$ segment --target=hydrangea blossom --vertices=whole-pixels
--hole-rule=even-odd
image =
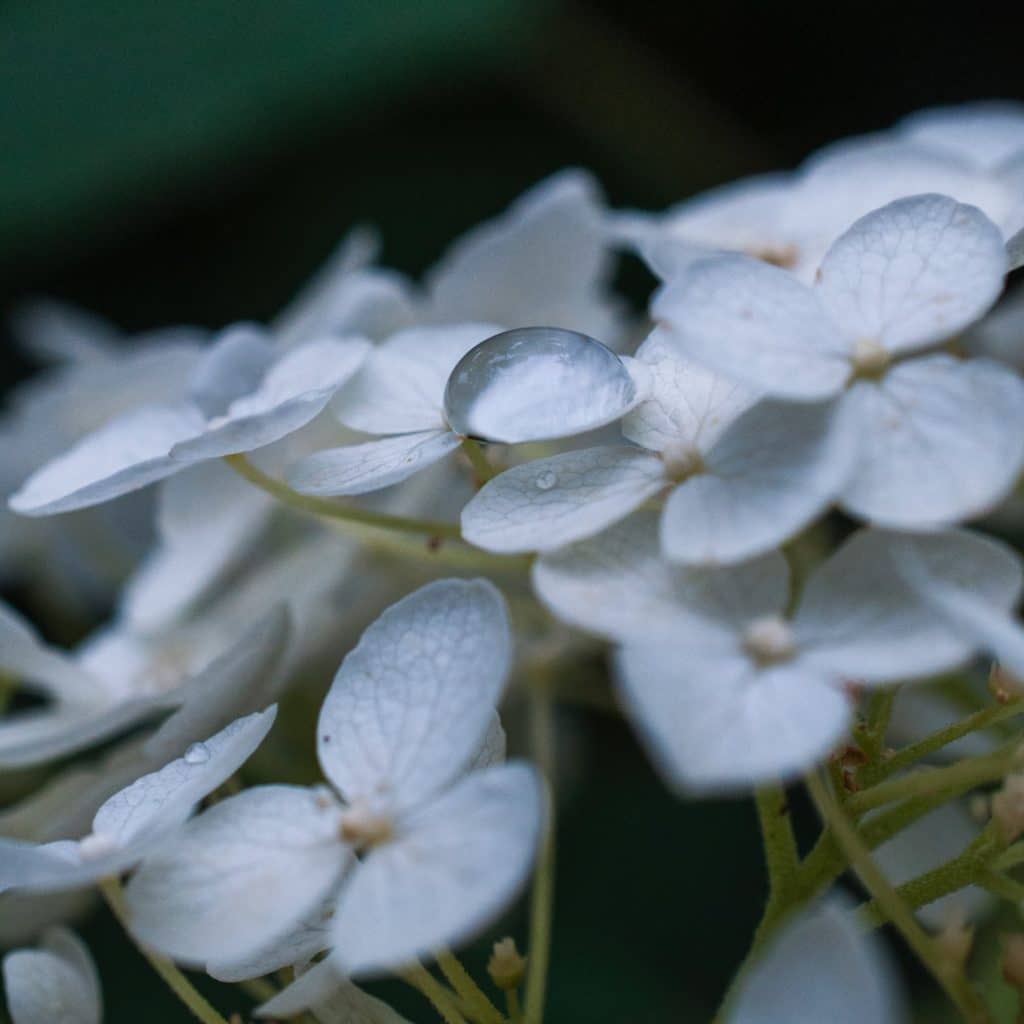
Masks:
[[[257,748],[272,727],[277,705],[237,720],[210,738],[190,746],[183,755],[152,774],[145,775],[106,801],[94,816],[91,833],[77,840],[65,840],[40,845],[0,837],[0,892],[10,889],[43,892],[57,892],[84,887],[133,867],[180,828],[200,801],[230,778]]]
[[[692,261],[713,251],[735,251],[760,259],[810,282],[830,245],[860,217],[893,201],[918,194],[940,193],[981,208],[997,226],[1006,241],[1024,228],[1024,146],[1019,145],[1019,110],[967,108],[924,111],[900,124],[893,132],[840,141],[810,156],[796,172],[765,174],[726,185],[686,201],[658,218],[634,215],[618,218],[615,230],[641,249],[654,271],[669,278]]]
[[[320,413],[337,389],[355,372],[368,350],[368,342],[358,338],[320,338],[278,356],[259,329],[241,324],[223,332],[195,368],[186,394],[174,403],[142,405],[110,421],[33,474],[9,502],[16,512],[31,515],[46,515],[94,505],[136,490],[206,459],[263,448],[300,428]]]
[[[720,256],[701,261],[665,288],[652,308],[681,352],[749,386],[795,402],[835,401],[844,412],[831,420],[831,429],[852,432],[859,450],[856,464],[840,495],[842,506],[855,514],[884,525],[910,528],[940,525],[979,515],[996,504],[1010,489],[1024,464],[1024,386],[1015,375],[986,360],[964,360],[926,352],[969,327],[993,304],[1001,289],[1007,261],[998,233],[980,212],[939,196],[922,196],[898,201],[861,219],[830,248],[812,289],[782,271],[741,256]]]
[[[825,404],[797,406],[773,401],[757,401],[753,392],[678,356],[663,331],[656,331],[640,346],[635,359],[647,369],[650,383],[646,398],[623,420],[622,431],[636,446],[605,446],[567,452],[512,468],[491,481],[462,509],[462,535],[473,544],[492,551],[549,551],[596,533],[658,495],[667,494],[659,529],[666,556],[683,562],[734,562],[771,550],[816,517],[834,500],[850,471],[855,448],[850,432],[831,428],[838,411]]]
[[[509,666],[510,642],[502,599],[489,583],[448,580],[427,585],[386,611],[344,661],[320,713],[317,750],[324,771],[341,799],[326,787],[260,786],[205,811],[143,864],[127,889],[134,931],[142,941],[188,964],[226,963],[247,957],[287,935],[326,900],[336,903],[329,939],[338,968],[351,975],[376,973],[472,935],[506,905],[522,884],[534,853],[541,819],[541,791],[532,769],[522,764],[474,766],[489,731]]]
[[[621,643],[616,659],[619,694],[669,783],[686,792],[743,788],[777,777],[793,777],[827,754],[845,735],[852,711],[842,684],[878,685],[933,675],[965,662],[979,645],[949,630],[909,588],[892,579],[893,550],[906,542],[904,535],[875,530],[861,531],[839,548],[808,580],[796,610],[787,616],[789,581],[785,560],[773,553],[729,569],[690,569],[670,566],[660,555],[651,515],[642,512],[593,538],[540,558],[532,575],[538,596],[562,619]],[[985,570],[977,583],[993,606],[1010,609],[1021,593],[1021,574],[1015,565],[1007,565],[1000,549],[977,535],[958,533],[919,536],[913,542],[921,557],[955,574]],[[961,553],[967,569],[960,568],[954,556]]]
[[[378,346],[338,401],[336,410],[344,426],[370,434],[386,435],[379,440],[319,452],[298,463],[289,474],[289,484],[302,493],[317,495],[359,494],[393,485],[456,450],[465,436],[514,443],[564,437],[603,426],[628,412],[641,397],[643,385],[631,374],[632,361],[623,360],[591,337],[560,329],[532,328],[501,332],[492,325],[466,324],[443,327],[414,328],[400,333]]]
[[[37,949],[20,949],[5,955],[3,962],[3,975],[8,1007],[13,1024],[100,1024],[103,1016],[103,1004],[99,977],[88,949],[74,934],[64,928],[55,928],[45,932]]]

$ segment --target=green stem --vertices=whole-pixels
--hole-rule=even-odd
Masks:
[[[851,866],[888,920],[898,929],[923,965],[928,969],[967,1021],[977,1024],[991,1020],[987,1008],[958,965],[943,955],[933,940],[925,933],[909,907],[894,890],[874,861],[852,822],[831,795],[815,771],[806,776],[807,787],[823,821],[829,826],[847,857]]]
[[[1024,904],[1024,884],[1006,876],[997,871],[989,869],[980,872],[976,880],[979,885],[987,891],[1019,908]]]
[[[446,979],[464,1003],[471,1014],[481,1024],[504,1024],[503,1016],[479,987],[456,956],[450,950],[442,949],[435,952],[436,961]]]
[[[888,687],[873,692],[869,699],[864,727],[857,732],[857,737],[864,753],[871,762],[878,762],[885,747],[885,740],[891,719],[895,699],[898,687]]]
[[[799,864],[798,852],[790,818],[787,800],[784,790],[778,783],[760,787],[755,794],[755,801],[762,837],[769,882],[769,900],[787,899],[793,887]]]
[[[467,437],[461,440],[461,449],[469,461],[479,485],[483,485],[497,475],[497,471],[488,460],[484,450],[478,442]]]
[[[551,943],[551,926],[554,898],[556,811],[556,769],[555,728],[552,701],[545,679],[541,679],[530,690],[531,744],[535,759],[548,782],[548,811],[532,890],[524,1020],[526,1024],[539,1024],[543,1021]]]
[[[448,991],[420,964],[415,964],[400,972],[400,977],[424,996],[431,1004],[446,1024],[467,1024],[466,1018],[462,1014]]]
[[[518,993],[515,988],[505,990],[505,997],[506,1001],[507,1015],[511,1024],[522,1024],[523,1018]]]
[[[904,748],[886,760],[877,765],[868,766],[858,774],[859,780],[870,787],[879,782],[972,733],[1024,713],[1024,699],[1018,699],[1007,704],[989,706]]]
[[[143,945],[136,943],[137,947],[148,962],[181,1001],[202,1024],[227,1024],[226,1020],[215,1009],[193,986],[179,969],[168,959],[146,949]],[[100,890],[112,912],[126,932],[130,937],[129,917],[119,880],[113,877],[100,882]]]
[[[441,521],[422,520],[376,512],[338,503],[332,500],[300,494],[282,482],[261,471],[242,454],[224,456],[224,461],[247,480],[290,507],[317,516],[380,529],[425,535],[438,538],[461,540],[460,528],[455,524]]]
[[[851,796],[847,803],[848,810],[858,814],[898,800],[939,793],[948,789],[964,786],[968,789],[1001,778],[1010,769],[1017,744],[1015,742],[992,754],[962,761],[944,768],[924,769],[900,778],[881,783]]]

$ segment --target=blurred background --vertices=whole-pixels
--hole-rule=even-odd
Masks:
[[[733,177],[790,165],[833,137],[880,128],[916,107],[988,97],[1024,98],[1019,42],[981,5],[946,10],[889,6],[884,15],[800,3],[784,5],[567,3],[556,0],[203,0],[5,0],[0,12],[0,312],[31,296],[52,295],[92,309],[131,331],[175,322],[213,326],[273,315],[354,224],[374,224],[383,236],[382,262],[414,274],[431,264],[449,241],[555,169],[582,164],[597,173],[613,205],[658,208]],[[560,838],[557,909],[549,1019],[554,1024],[647,1024],[708,1019],[759,914],[763,878],[753,810],[743,801],[683,805],[666,795],[623,725],[609,716],[572,710],[563,724],[571,739]],[[186,1019],[103,914],[98,913],[84,929],[106,983],[109,1021]],[[29,369],[5,333],[2,384],[7,388]],[[650,282],[638,266],[626,266],[622,287],[640,300]],[[418,1003],[400,998],[413,1019],[426,1018]]]

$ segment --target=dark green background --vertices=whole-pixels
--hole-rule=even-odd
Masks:
[[[656,4],[568,4],[532,0],[6,0],[0,4],[0,304],[6,309],[31,294],[52,294],[84,304],[133,329],[174,322],[219,323],[271,316],[351,225],[370,222],[383,230],[385,262],[414,273],[430,264],[449,240],[552,170],[576,163],[595,169],[615,204],[657,207],[734,176],[789,164],[837,135],[877,128],[916,106],[996,95],[1022,96],[1018,34],[980,6],[949,13],[901,4],[897,15],[817,5]],[[665,793],[622,726],[606,716],[574,711],[562,715],[572,783],[563,795],[550,1021],[554,1024],[648,1024],[706,1020],[756,921],[762,879],[753,812],[746,802],[679,803]],[[103,971],[111,1022],[179,1020],[185,1016],[103,914],[85,929]],[[4,336],[3,384],[26,370]],[[623,274],[626,288],[641,297],[647,278],[636,266]],[[429,1017],[415,1000],[402,1005],[417,1021]]]

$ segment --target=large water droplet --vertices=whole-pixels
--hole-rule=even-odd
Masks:
[[[536,477],[535,482],[536,487],[543,491],[551,490],[555,485],[557,481],[557,477],[555,473],[549,470],[544,470]]]
[[[190,765],[197,765],[206,763],[210,758],[210,752],[204,743],[194,743],[187,748],[184,754],[184,761]]]
[[[571,436],[610,423],[628,411],[637,400],[637,386],[622,360],[606,346],[583,334],[559,328],[533,327],[505,331],[475,346],[459,361],[448,379],[444,399],[444,410],[448,423],[457,434],[496,442],[519,443]]]

